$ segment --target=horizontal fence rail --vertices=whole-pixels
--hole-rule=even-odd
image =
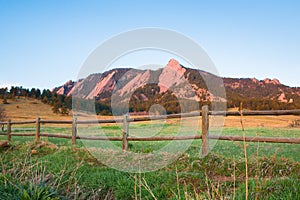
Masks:
[[[208,138],[211,139],[222,140],[239,141],[253,142],[259,142],[276,143],[285,143],[296,144],[300,144],[300,138],[293,138],[275,137],[262,137],[250,136],[246,136],[245,138],[241,136],[221,136],[209,135]]]
[[[257,142],[280,143],[300,144],[300,138],[269,137],[241,136],[218,136],[209,134],[209,115],[234,116],[262,116],[271,115],[275,116],[280,115],[300,115],[300,110],[279,110],[257,111],[222,111],[220,112],[208,111],[208,106],[203,106],[201,112],[195,112],[179,114],[175,114],[156,116],[150,116],[131,118],[127,115],[124,115],[123,118],[94,120],[78,120],[74,117],[73,120],[43,120],[38,117],[34,120],[13,122],[10,119],[6,122],[0,122],[2,129],[1,135],[6,135],[9,142],[12,136],[35,136],[35,142],[39,141],[40,137],[64,138],[72,140],[72,144],[76,144],[76,139],[89,140],[101,140],[122,141],[122,146],[124,151],[128,151],[128,141],[157,141],[180,140],[185,140],[202,139],[202,155],[204,156],[208,154],[209,140],[223,140],[236,141]],[[129,123],[157,120],[175,119],[179,118],[198,117],[202,116],[202,130],[201,135],[175,136],[165,136],[143,137],[129,137]],[[123,123],[122,133],[122,137],[91,136],[77,136],[77,124],[108,124],[110,123]],[[40,127],[44,124],[67,124],[72,125],[72,134],[70,135],[40,133]],[[28,124],[36,124],[35,133],[12,133],[11,127],[14,125],[25,125]],[[6,126],[6,132],[4,132],[4,126]]]
[[[260,115],[264,116],[265,115],[276,115],[274,116],[281,115],[300,115],[300,109],[296,109],[298,110],[270,110],[252,111],[242,111],[242,114],[245,116]],[[215,112],[211,111],[210,114],[219,115],[217,114],[228,116],[240,116],[241,114],[241,112],[237,111],[231,111],[219,112]]]

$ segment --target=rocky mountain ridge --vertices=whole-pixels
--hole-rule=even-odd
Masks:
[[[87,77],[76,82],[70,80],[62,86],[55,88],[52,90],[58,94],[69,96],[72,95],[86,99],[91,99],[95,98],[101,102],[109,101],[112,95],[118,95],[125,99],[129,99],[134,98],[134,101],[140,102],[155,98],[163,98],[164,95],[174,95],[178,98],[203,102],[209,102],[216,98],[223,102],[227,100],[229,107],[234,107],[237,102],[243,101],[251,99],[273,101],[285,104],[292,104],[300,102],[300,87],[291,87],[281,84],[278,79],[271,79],[267,78],[263,80],[259,80],[255,78],[222,78],[204,71],[184,67],[176,59],[171,59],[165,67],[157,70],[143,70],[128,68],[119,68],[110,70],[101,74],[92,74]],[[214,83],[217,89],[223,87],[226,92],[226,96],[220,95],[218,91],[213,91],[208,89],[207,80]]]

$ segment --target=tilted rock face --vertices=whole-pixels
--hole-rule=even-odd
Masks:
[[[74,84],[76,83],[71,80],[70,80],[67,82],[55,92],[58,94],[65,95],[68,95],[68,93],[74,86]]]
[[[118,94],[123,95],[126,93],[131,92],[140,87],[145,85],[149,82],[150,74],[150,70],[144,70],[139,73],[135,74],[135,76],[129,75],[124,77],[124,79],[129,78],[130,78],[128,83],[122,87],[120,89],[118,93]],[[133,73],[135,72],[129,71],[126,73]]]
[[[171,59],[164,69],[159,77],[159,80],[158,85],[160,88],[160,93],[166,92],[170,87],[174,85],[178,85],[182,83],[186,82],[186,80],[184,76],[183,76],[186,71],[179,63],[179,62],[174,59]]]
[[[96,98],[100,100],[108,99],[113,93],[125,99],[131,98],[132,93],[140,88],[144,88],[137,97],[136,93],[134,98],[139,98],[143,101],[147,101],[152,98],[142,91],[150,91],[147,85],[152,84],[159,88],[156,92],[158,96],[162,96],[166,93],[171,93],[178,98],[200,101],[210,101],[216,99],[225,102],[227,98],[218,96],[219,92],[210,90],[204,80],[210,81],[210,84],[215,84],[217,88],[225,87],[228,98],[234,97],[245,98],[273,99],[282,102],[293,102],[296,98],[300,97],[300,88],[292,88],[281,84],[278,79],[272,79],[267,78],[263,80],[259,80],[255,78],[223,78],[223,80],[217,76],[201,70],[186,68],[181,65],[176,59],[171,59],[164,68],[155,70],[142,70],[126,68],[113,69],[104,73],[92,74],[85,78],[75,82],[69,81],[62,86],[54,89],[57,94],[71,95],[83,98],[90,99]]]
[[[80,90],[80,89],[82,86],[82,84],[84,80],[80,80],[78,81],[74,84],[73,85],[73,86],[69,88],[71,89],[65,92],[67,92],[67,96],[73,95],[74,94],[76,90]]]
[[[97,96],[97,95],[102,93],[106,91],[110,91],[113,90],[116,83],[116,82],[113,78],[116,72],[117,71],[113,71],[110,73],[100,81],[98,82],[97,83],[93,90],[90,92],[86,98],[91,99]]]
[[[280,93],[282,94],[278,97],[278,101],[286,103],[288,102],[286,98],[286,97],[285,93]]]
[[[61,95],[65,95],[65,89],[66,88],[62,87],[61,88],[60,87],[56,93]]]
[[[186,69],[182,67],[178,61],[174,59],[171,59],[166,66],[165,69],[170,69],[174,71],[180,76],[184,75],[184,74],[186,71]]]
[[[186,91],[184,90],[179,91],[179,86],[184,87],[183,85],[189,84],[184,75],[187,70],[179,64],[179,62],[172,58],[165,67],[165,68],[154,71],[150,70],[144,70],[128,69],[121,74],[117,79],[115,76],[117,72],[121,69],[116,69],[112,70],[108,73],[98,74],[93,74],[84,79],[77,82],[73,82],[71,86],[66,88],[65,85],[54,89],[58,94],[73,95],[84,98],[91,99],[100,95],[105,92],[115,93],[121,96],[134,91],[138,88],[146,85],[152,83],[157,84],[160,88],[160,93],[163,93],[171,89],[176,90],[177,85],[177,93],[181,93],[180,97],[181,95],[184,99]],[[148,99],[145,95],[143,99]]]

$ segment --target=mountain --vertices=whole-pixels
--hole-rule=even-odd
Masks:
[[[178,100],[191,101],[195,101],[203,103],[207,103],[212,101],[227,102],[228,107],[234,107],[238,106],[240,102],[244,102],[245,107],[251,109],[274,109],[299,108],[300,104],[300,88],[296,87],[289,87],[282,84],[276,79],[272,79],[258,80],[254,78],[222,78],[207,72],[196,69],[187,68],[183,66],[175,59],[171,59],[165,67],[157,70],[143,70],[128,68],[119,68],[110,70],[103,73],[92,74],[87,77],[76,82],[70,80],[62,86],[55,88],[52,90],[58,94],[69,96],[74,96],[85,99],[94,99],[107,104],[112,103],[112,98],[119,103],[125,102],[129,102],[134,111],[142,111],[148,108],[152,103],[159,103],[165,106],[178,107]],[[165,105],[172,104],[172,101],[174,105]]]
[[[87,78],[77,81],[79,82],[69,81],[62,86],[55,88],[52,90],[58,94],[70,96],[73,95],[86,99],[92,99],[95,97],[101,101],[105,101],[108,97],[112,95],[113,89],[117,93],[123,96],[132,92],[140,88],[144,88],[151,84],[157,85],[159,94],[167,93],[170,90],[181,98],[200,101],[208,101],[212,99],[213,93],[209,92],[202,77],[206,77],[208,79],[219,79],[218,77],[207,72],[186,68],[181,65],[175,59],[171,59],[163,69],[153,70],[141,70],[129,68],[122,68],[110,70],[102,74],[90,74]],[[193,89],[192,93],[184,89]]]

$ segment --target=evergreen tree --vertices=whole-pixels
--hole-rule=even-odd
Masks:
[[[35,93],[35,97],[36,99],[40,99],[41,97],[41,93],[40,89],[36,89]]]
[[[63,115],[68,115],[69,113],[69,111],[67,107],[66,106],[62,106],[61,110],[60,108],[60,113]]]
[[[57,103],[53,105],[52,109],[53,113],[58,114],[60,113],[59,106]]]
[[[35,98],[36,93],[36,89],[34,88],[32,88],[30,92],[30,96],[31,98]]]

